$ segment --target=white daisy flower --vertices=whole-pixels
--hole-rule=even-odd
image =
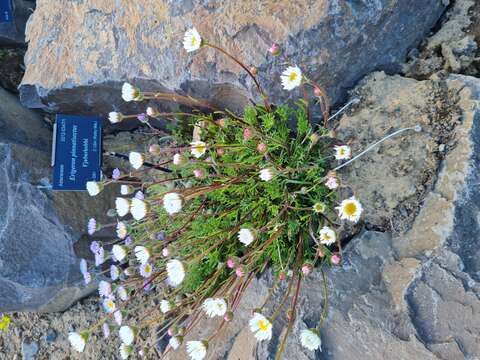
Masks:
[[[325,245],[329,246],[335,243],[336,241],[336,234],[334,230],[327,226],[324,226],[320,231],[320,242]]]
[[[165,300],[161,300],[160,304],[160,308],[161,312],[165,314],[172,310],[173,308],[173,304],[169,301]]]
[[[191,154],[196,158],[200,158],[206,151],[207,150],[206,143],[202,141],[195,141],[190,143],[191,147]]]
[[[124,196],[132,194],[134,191],[134,187],[130,185],[121,185],[120,190],[121,195],[125,195]]]
[[[168,282],[171,286],[176,287],[180,285],[183,281],[185,277],[185,269],[183,265],[179,260],[174,259],[167,262],[166,267],[167,272],[168,276]]]
[[[334,145],[335,154],[335,158],[338,160],[347,160],[351,158],[351,149],[350,147],[346,145],[342,145],[340,146],[336,145],[335,147]]]
[[[285,90],[291,90],[301,85],[303,79],[301,69],[297,66],[290,66],[282,73],[281,78],[282,85]]]
[[[145,160],[145,156],[142,154],[138,152],[130,152],[129,157],[129,161],[133,168],[137,170],[141,168]]]
[[[269,181],[273,178],[274,174],[274,172],[271,168],[268,168],[260,170],[259,175],[261,180],[265,181]]]
[[[122,222],[118,222],[117,224],[116,231],[117,237],[120,239],[125,239],[125,238],[127,235],[127,226]]]
[[[102,304],[104,309],[107,313],[112,313],[116,310],[116,306],[114,302],[111,298],[105,298]]]
[[[148,261],[150,257],[150,252],[146,247],[142,246],[136,246],[134,250],[137,260],[142,264],[146,264]]]
[[[121,300],[123,301],[127,301],[129,297],[128,298],[128,294],[126,290],[123,286],[119,286],[117,289],[117,293]]]
[[[207,352],[208,346],[208,344],[204,341],[188,341],[186,345],[188,355],[189,355],[191,360],[201,360],[205,358]]]
[[[343,200],[340,205],[336,208],[339,214],[339,217],[343,220],[347,220],[351,221],[355,223],[359,221],[361,214],[363,210],[362,206],[358,200],[353,196],[348,199]]]
[[[128,345],[124,343],[123,342],[120,346],[119,350],[121,359],[123,360],[127,360],[132,353],[133,355],[133,347]]]
[[[112,248],[112,253],[117,261],[121,261],[126,257],[127,253],[126,249],[121,245],[115,244]]]
[[[169,341],[169,345],[175,350],[181,345],[181,339],[179,337],[175,336],[173,337],[171,337]]]
[[[125,198],[117,197],[115,201],[116,211],[118,215],[118,216],[122,217],[127,215],[129,213],[130,209],[130,202],[129,200]]]
[[[99,194],[103,189],[104,188],[104,184],[100,182],[92,181],[88,181],[86,184],[86,189],[88,192],[90,196],[95,196]]]
[[[110,112],[109,115],[109,121],[113,124],[121,122],[123,119],[124,118],[122,113],[118,112]]]
[[[112,281],[116,281],[119,278],[120,272],[117,266],[113,265],[111,265],[110,270],[110,277]]]
[[[133,328],[129,326],[122,326],[119,330],[119,336],[122,342],[126,344],[127,345],[131,345],[134,341],[136,334],[136,330]]]
[[[301,345],[311,351],[316,351],[314,350],[320,349],[321,351],[321,340],[316,330],[310,329],[306,329],[301,331],[300,335],[300,339]]]
[[[171,192],[173,193],[168,193],[164,195],[163,200],[163,206],[167,213],[171,215],[175,214],[181,211],[182,207],[182,200],[181,196],[177,193]]]
[[[255,236],[251,229],[243,228],[238,232],[238,240],[242,243],[247,246],[251,244],[255,239]]]
[[[114,312],[114,317],[115,321],[119,327],[120,326],[121,326],[123,319],[123,318],[122,314],[120,310],[118,310]]]
[[[140,265],[139,269],[140,271],[140,275],[145,278],[149,278],[152,275],[153,271],[153,267],[150,263],[146,263],[141,265]]]
[[[72,347],[78,352],[83,352],[85,348],[88,337],[86,334],[80,334],[76,332],[70,332],[68,338],[69,341]]]
[[[188,52],[192,52],[197,50],[201,47],[202,43],[202,40],[200,35],[196,29],[192,28],[188,30],[185,33],[183,41],[183,45],[184,49]]]
[[[148,211],[148,207],[146,203],[144,201],[137,198],[132,198],[131,200],[131,204],[130,211],[134,219],[138,221],[142,219],[146,216]]]
[[[141,101],[142,99],[142,95],[140,89],[137,88],[128,83],[124,83],[122,87],[122,96],[123,100],[127,102],[134,101]]]
[[[207,315],[212,318],[216,316],[223,316],[226,314],[227,310],[227,304],[225,300],[220,298],[209,298],[205,300],[203,304],[203,308]]]
[[[266,340],[270,340],[272,336],[272,325],[270,321],[260,313],[254,313],[254,315],[250,321],[249,320],[249,325],[251,330],[254,334],[257,340],[261,341]]]

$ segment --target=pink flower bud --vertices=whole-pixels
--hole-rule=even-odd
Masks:
[[[274,43],[273,43],[269,49],[268,50],[268,51],[271,55],[276,56],[280,54],[280,46],[278,44]]]
[[[234,316],[233,312],[232,311],[228,311],[224,316],[224,321],[228,322],[232,320],[233,320]]]
[[[216,150],[217,154],[221,156],[225,154],[225,149],[223,148],[219,148]]]
[[[279,280],[283,281],[286,280],[287,276],[285,272],[286,271],[281,271],[279,274]]]
[[[337,253],[333,253],[330,259],[330,260],[333,265],[339,265],[341,261],[341,256]]]
[[[252,136],[252,130],[249,128],[245,128],[243,133],[243,137],[245,141],[249,140]]]
[[[225,118],[221,118],[221,119],[216,120],[216,124],[222,128],[224,128],[226,126],[226,122]]]
[[[266,152],[267,150],[267,145],[264,143],[259,143],[256,148],[258,152],[262,154]]]
[[[158,156],[160,153],[161,149],[159,145],[158,144],[154,144],[149,147],[149,153],[154,156]]]
[[[164,257],[168,257],[170,255],[170,251],[168,247],[166,247],[162,249],[162,254]]]
[[[321,89],[316,86],[314,88],[314,95],[318,97],[322,96],[323,94],[321,90]]]
[[[205,175],[205,170],[203,169],[196,169],[193,171],[195,178],[202,179],[204,178],[206,174]]]
[[[252,74],[252,75],[256,76],[258,72],[256,67],[252,66],[251,68],[250,66],[250,71]]]
[[[227,261],[227,267],[231,269],[233,269],[235,266],[235,261],[231,258],[230,257]]]
[[[324,249],[322,248],[318,248],[317,250],[317,254],[319,258],[323,258],[325,255]]]
[[[235,272],[237,276],[237,277],[241,277],[244,276],[244,271],[242,267],[237,267],[235,271]]]
[[[304,264],[301,269],[303,274],[306,276],[307,276],[313,271],[313,267],[312,265],[307,263],[308,264]]]

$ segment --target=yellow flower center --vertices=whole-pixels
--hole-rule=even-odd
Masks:
[[[340,152],[340,156],[341,154],[342,156],[346,154],[346,149],[342,148],[341,148],[339,152]]]
[[[148,263],[145,267],[145,271],[147,274],[151,272],[151,268],[149,264]]]
[[[108,301],[107,303],[107,307],[109,308],[113,308],[113,302],[112,301]]]
[[[329,235],[325,233],[324,235],[324,239],[325,241],[329,241],[331,239]]]
[[[204,146],[200,145],[196,145],[195,148],[196,151],[199,152],[203,152],[204,148]]]
[[[357,211],[357,207],[355,203],[351,202],[344,206],[344,211],[347,216],[351,216],[355,215]]]
[[[267,331],[267,330],[269,326],[268,322],[267,321],[262,319],[258,323],[258,327],[263,331]]]
[[[292,72],[289,77],[290,82],[291,81],[295,81],[296,80],[298,75],[296,74],[298,73]]]
[[[191,45],[194,46],[197,44],[197,40],[196,37],[192,36],[191,41]]]

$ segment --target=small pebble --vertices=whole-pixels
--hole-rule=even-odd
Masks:
[[[37,354],[39,349],[39,344],[35,341],[27,342],[29,341],[24,340],[21,347],[22,351],[22,359],[25,360],[33,360]]]
[[[57,332],[56,334],[55,330],[50,330],[47,334],[45,340],[46,338],[46,342],[50,344],[55,342],[57,338]]]

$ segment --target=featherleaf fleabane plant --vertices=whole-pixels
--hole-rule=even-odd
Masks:
[[[185,125],[174,132],[175,146],[162,147],[157,144],[150,145],[148,151],[130,153],[129,159],[133,172],[123,175],[118,171],[109,179],[88,184],[90,195],[95,196],[107,185],[120,186],[122,197],[116,198],[113,211],[119,219],[111,225],[115,239],[110,243],[109,252],[96,242],[91,245],[99,266],[108,260],[109,283],[103,277],[99,287],[102,304],[107,316],[87,332],[123,325],[118,330],[121,342],[121,358],[126,358],[135,351],[156,351],[156,339],[137,335],[145,328],[160,328],[160,336],[169,335],[167,353],[185,344],[191,359],[203,359],[219,331],[230,323],[250,282],[270,266],[276,275],[274,291],[280,282],[288,280],[284,299],[278,308],[270,312],[263,308],[255,309],[251,319],[245,319],[254,335],[260,342],[272,339],[273,324],[280,315],[287,316],[288,327],[277,351],[277,359],[281,355],[295,319],[301,286],[305,278],[318,269],[322,275],[325,299],[317,328],[303,330],[299,338],[305,348],[314,351],[321,348],[320,329],[326,318],[328,306],[328,290],[324,268],[341,263],[341,240],[336,230],[344,222],[357,223],[362,213],[361,197],[340,198],[337,191],[342,186],[336,174],[337,169],[355,160],[350,147],[334,139],[327,127],[329,110],[325,91],[317,84],[313,83],[298,65],[290,65],[278,81],[279,89],[311,88],[324,117],[323,125],[313,125],[309,118],[310,105],[305,98],[292,105],[270,104],[257,79],[257,70],[253,71],[223,49],[208,42],[195,29],[187,30],[182,44],[188,53],[214,50],[219,51],[245,70],[256,85],[264,104],[247,106],[240,116],[227,110],[203,111],[211,108],[208,103],[181,95],[145,92],[129,84],[123,86],[122,95],[126,101],[168,99],[202,109],[186,113],[162,113],[151,107],[139,115],[110,115],[111,119],[137,119],[153,129],[147,117],[174,118]],[[195,340],[194,326],[202,319],[206,321],[218,321],[218,329],[207,339]],[[147,167],[168,166],[168,175],[142,182],[138,175]],[[156,298],[157,308],[141,314],[139,304],[132,299]],[[70,337],[74,347],[82,352],[87,338],[75,334]],[[88,269],[83,262],[80,269],[86,279],[101,271]],[[267,51],[278,57],[283,53],[277,44]],[[94,234],[98,224],[88,223],[89,233]]]

